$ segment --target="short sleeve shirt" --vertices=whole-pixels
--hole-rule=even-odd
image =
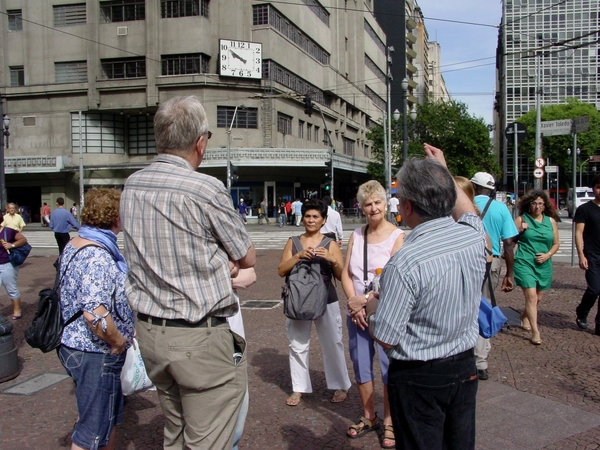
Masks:
[[[583,235],[583,251],[585,255],[600,254],[600,206],[591,201],[590,201],[583,204],[577,208],[573,220],[576,223],[581,223],[585,224]]]
[[[518,231],[514,223],[514,221],[506,205],[493,199],[483,219],[483,227],[490,237],[492,245],[492,252],[493,256],[500,256],[501,252],[501,241],[518,235]],[[482,214],[490,197],[483,195],[479,195],[474,198],[474,203]]]
[[[91,313],[98,307],[103,306],[109,311],[118,330],[128,339],[133,338],[134,322],[133,313],[128,305],[125,293],[125,286],[126,274],[120,271],[112,257],[106,250],[95,246],[84,248],[75,255],[77,248],[68,243],[62,255],[60,292],[63,317],[65,322],[80,310]],[[110,353],[110,345],[93,333],[84,317],[81,316],[65,328],[61,340],[62,344],[77,350],[98,353]],[[66,265],[74,257],[73,261]]]

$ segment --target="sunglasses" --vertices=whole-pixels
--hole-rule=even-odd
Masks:
[[[210,140],[212,136],[212,132],[211,131],[207,131],[206,136],[207,136],[207,140]]]

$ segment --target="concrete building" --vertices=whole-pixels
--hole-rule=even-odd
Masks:
[[[564,103],[566,97],[574,97],[600,108],[600,66],[599,62],[600,44],[597,39],[598,26],[600,15],[600,3],[596,0],[574,0],[566,2],[556,2],[552,0],[504,0],[502,23],[500,29],[497,56],[497,91],[495,105],[495,144],[500,153],[504,174],[503,182],[511,191],[514,187],[514,152],[511,143],[507,144],[504,134],[506,126],[528,112],[536,109],[536,87],[539,80],[541,106]],[[519,158],[517,165],[519,172],[519,182],[532,182],[533,162]]]
[[[441,61],[441,47],[439,43],[431,40],[428,44],[429,69],[428,74],[428,86],[429,84],[428,95],[429,99],[435,101],[450,101],[451,97],[447,89],[441,69],[442,66]]]
[[[4,112],[10,116],[10,146],[5,150],[7,198],[31,209],[34,219],[43,201],[53,206],[57,197],[66,197],[68,205],[79,200],[80,149],[85,189],[95,186],[122,186],[129,175],[154,160],[153,115],[161,102],[176,95],[196,95],[204,102],[213,135],[205,159],[199,170],[226,180],[227,153],[239,178],[231,183],[234,203],[241,197],[254,206],[265,196],[272,205],[285,198],[322,195],[328,183],[324,164],[333,156],[333,195],[348,205],[360,183],[368,178],[366,171],[372,148],[366,136],[369,128],[379,121],[386,106],[386,37],[368,6],[349,1],[330,0],[326,7],[317,0],[300,0],[294,3],[226,0],[58,0],[50,2],[35,0],[2,0],[0,58],[0,91]],[[305,113],[308,96],[314,106],[310,115]]]

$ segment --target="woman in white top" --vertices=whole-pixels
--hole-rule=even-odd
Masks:
[[[363,415],[358,422],[350,427],[346,435],[351,438],[363,437],[367,432],[378,429],[381,424],[375,412],[373,362],[376,348],[379,356],[384,387],[384,432],[380,436],[380,444],[382,448],[395,448],[395,443],[387,392],[387,377],[388,359],[382,347],[376,343],[369,334],[364,307],[370,290],[369,285],[375,274],[375,269],[383,267],[394,253],[403,245],[405,232],[386,220],[386,193],[382,185],[376,181],[369,181],[358,188],[357,198],[361,209],[367,220],[367,226],[356,229],[350,238],[344,268],[342,274],[342,285],[348,300],[348,309],[349,315],[347,320],[349,339],[349,352],[353,363],[356,380],[363,408]],[[365,275],[365,235],[367,246],[366,278]]]

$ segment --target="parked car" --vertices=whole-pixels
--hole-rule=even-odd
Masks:
[[[576,198],[573,197],[573,190],[571,187],[568,191],[566,203],[567,203],[568,217],[571,218],[573,217],[577,208],[582,204],[594,199],[593,191],[592,188],[586,187],[576,187]]]

